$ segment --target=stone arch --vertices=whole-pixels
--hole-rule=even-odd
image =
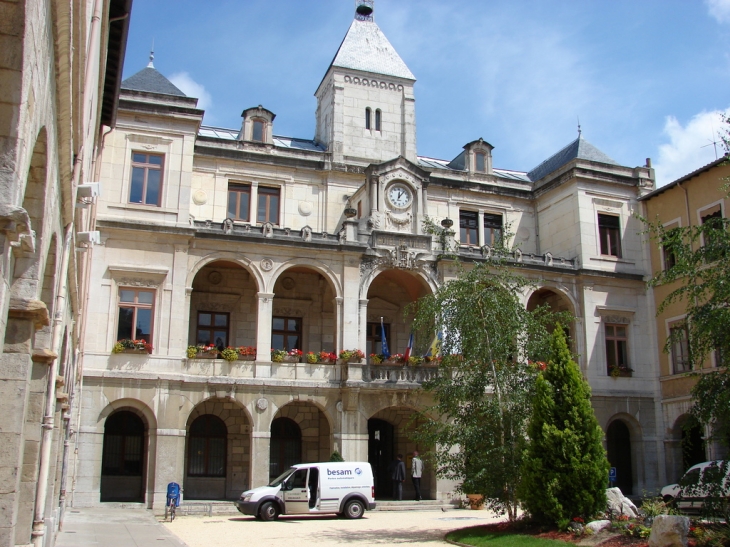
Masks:
[[[298,425],[301,431],[301,463],[309,463],[323,461],[328,461],[333,450],[333,428],[331,418],[322,406],[313,401],[291,401],[279,407],[273,418],[269,427],[271,431],[271,426],[277,418],[288,418]]]
[[[292,260],[285,263],[276,269],[270,281],[270,290],[274,295],[271,305],[272,320],[271,329],[271,348],[290,350],[295,348],[307,352],[327,351],[333,353],[340,349],[339,340],[342,328],[341,292],[340,285],[331,271],[315,261],[307,260]]]
[[[216,345],[221,349],[226,346],[256,346],[258,327],[258,321],[254,320],[258,314],[258,304],[257,293],[261,290],[257,280],[249,264],[243,264],[241,260],[220,259],[199,261],[205,265],[197,269],[195,275],[190,282],[188,298],[188,345]]]
[[[402,353],[408,345],[413,317],[405,317],[404,313],[409,305],[428,294],[433,294],[434,288],[422,273],[399,269],[390,268],[378,270],[378,274],[370,280],[367,292],[360,302],[367,302],[365,313],[361,318],[359,346],[369,355],[373,353],[377,354],[382,352],[382,340],[380,322],[382,317],[390,354]],[[416,332],[413,353],[425,352],[433,337],[433,333],[420,333]]]
[[[581,354],[582,345],[582,333],[577,332],[581,325],[577,310],[579,309],[576,303],[568,291],[555,284],[546,284],[530,292],[525,301],[525,307],[528,311],[532,311],[539,306],[544,305],[548,305],[553,312],[568,312],[573,316],[573,320],[567,325],[562,325],[568,340],[568,344],[573,352]],[[554,327],[549,327],[551,331]]]
[[[374,280],[381,274],[392,269],[385,265],[381,265],[375,267],[368,273],[362,277],[360,284],[360,299],[365,299]],[[434,273],[424,268],[419,268],[415,270],[410,270],[410,273],[416,277],[420,278],[429,288],[432,294],[438,290],[439,284]]]
[[[622,491],[623,495],[632,495],[642,481],[643,475],[643,437],[641,425],[633,416],[625,413],[614,414],[608,421],[604,429],[607,455],[610,465],[617,468],[617,479],[616,484]]]
[[[109,402],[101,411],[97,417],[96,424],[96,433],[103,433],[104,427],[104,423],[110,414],[122,409],[130,409],[134,412],[139,414],[146,422],[151,432],[156,433],[157,425],[157,420],[155,414],[147,404],[139,400],[130,398],[123,398]]]
[[[59,251],[57,234],[53,233],[47,252],[45,255],[45,264],[43,276],[40,278],[41,284],[40,299],[45,305],[51,318],[56,312],[63,313],[63,310],[55,310],[55,303],[54,299],[58,285],[58,265]],[[36,332],[34,342],[34,347],[51,349],[52,341],[52,325],[49,321],[49,324],[43,326]]]
[[[265,292],[273,292],[273,288],[280,277],[288,270],[298,267],[303,267],[314,270],[325,278],[329,282],[330,286],[334,289],[335,297],[339,298],[343,296],[342,289],[339,278],[332,270],[329,266],[313,259],[303,258],[295,258],[282,263],[272,270],[269,281],[270,285]]]
[[[186,280],[186,287],[192,287],[194,279],[203,268],[214,262],[221,261],[236,263],[247,271],[254,279],[259,292],[264,291],[266,283],[252,260],[237,253],[225,252],[215,252],[200,258],[188,269],[188,274]]]
[[[186,438],[184,458],[184,485],[186,499],[237,499],[241,492],[250,487],[251,471],[251,439],[252,421],[248,410],[238,402],[228,398],[211,397],[195,405],[186,419]],[[212,416],[222,421],[228,431],[225,441],[225,473],[221,476],[210,476],[206,473],[200,474],[191,469],[191,450],[199,451],[200,447],[191,442],[190,430],[196,419],[205,416]]]
[[[544,295],[545,291],[549,291],[553,293],[564,302],[564,309],[572,314],[577,318],[579,317],[580,309],[578,303],[572,294],[564,287],[558,284],[546,282],[533,290],[528,292],[525,296],[525,307],[530,310],[531,300],[533,303],[533,309],[541,295]],[[556,311],[563,311],[563,309],[559,309]]]
[[[410,478],[410,468],[413,451],[418,450],[425,463],[424,473],[421,482],[421,492],[423,497],[427,499],[435,499],[437,484],[434,465],[423,456],[432,447],[420,446],[411,438],[411,434],[419,424],[419,420],[412,422],[414,416],[418,411],[413,405],[402,405],[400,406],[386,406],[372,413],[368,418],[368,460],[373,470],[376,486],[377,497],[392,497],[392,483],[389,470],[391,462],[395,459],[397,454],[403,454],[403,460],[406,464],[407,474]],[[403,485],[403,499],[412,499],[416,496],[411,481],[407,480]]]
[[[668,455],[673,464],[666,470],[673,480],[678,480],[689,467],[707,460],[707,449],[704,437],[704,430],[700,425],[691,421],[689,414],[685,413],[678,417],[670,430],[670,439],[667,447]]]
[[[154,459],[149,456],[150,437],[153,433],[144,412],[136,406],[121,406],[108,413],[100,424],[103,430],[100,478],[100,502],[145,502],[145,484],[151,482],[150,472]]]

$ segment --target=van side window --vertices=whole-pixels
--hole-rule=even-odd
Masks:
[[[289,489],[303,489],[307,487],[307,473],[308,469],[299,469],[293,474],[287,482],[289,486]]]

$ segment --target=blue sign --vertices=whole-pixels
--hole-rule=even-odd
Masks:
[[[609,480],[612,481],[616,481],[617,477],[617,472],[616,467],[610,467],[609,472]]]

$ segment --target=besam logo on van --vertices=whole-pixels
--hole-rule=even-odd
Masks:
[[[355,473],[358,475],[362,474],[362,470],[359,468],[355,468]]]
[[[327,475],[330,476],[335,476],[352,475],[352,470],[348,469],[329,469],[328,467],[327,471]]]

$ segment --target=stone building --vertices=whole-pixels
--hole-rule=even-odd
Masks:
[[[66,482],[72,462],[72,446],[80,381],[77,354],[84,325],[81,312],[88,267],[87,251],[93,242],[94,163],[102,136],[100,129],[114,125],[131,0],[106,0],[58,2],[22,0],[0,3],[0,252],[0,393],[0,545],[52,545],[66,499]]]
[[[96,207],[101,243],[93,249],[83,357],[83,413],[74,501],[85,506],[113,500],[135,501],[161,510],[169,481],[182,484],[186,499],[231,499],[250,486],[263,484],[293,462],[325,460],[337,449],[347,460],[370,460],[375,472],[378,498],[390,495],[387,465],[396,453],[410,454],[417,447],[409,438],[412,413],[429,402],[419,387],[436,369],[360,362],[311,364],[273,361],[270,347],[310,352],[359,349],[367,355],[381,351],[381,322],[392,352],[405,350],[411,330],[405,307],[457,274],[453,259],[442,256],[443,242],[428,229],[429,222],[449,228],[447,237],[465,265],[487,260],[495,241],[509,229],[514,235],[513,263],[538,286],[523,298],[528,308],[544,303],[576,315],[570,333],[584,373],[592,385],[594,409],[606,434],[607,449],[624,492],[636,494],[663,484],[663,458],[652,301],[644,286],[649,264],[637,219],[638,199],[655,188],[652,168],[621,166],[580,137],[529,172],[494,168],[492,146],[482,138],[455,147],[452,161],[417,156],[414,76],[380,30],[364,2],[315,93],[317,104],[314,140],[277,136],[274,113],[260,105],[243,109],[241,128],[226,129],[202,126],[203,112],[151,64],[122,83],[117,126],[107,137],[100,164],[103,191]],[[437,479],[427,461],[423,487],[429,498],[452,499],[454,484]],[[189,346],[252,347],[253,356],[230,362]],[[143,340],[119,353],[111,353],[117,341]]]
[[[688,429],[684,427],[691,404],[690,391],[697,379],[683,374],[690,370],[689,354],[690,350],[684,322],[686,314],[685,305],[682,301],[673,303],[656,315],[656,328],[659,351],[658,355],[661,404],[665,428],[662,434],[665,450],[667,480],[675,483],[691,465],[712,459],[724,458],[724,452],[718,444],[704,442],[705,432],[697,426]],[[714,217],[727,218],[730,202],[725,191],[721,188],[730,171],[726,156],[686,175],[640,198],[647,218],[652,222],[658,221],[667,228],[697,226]],[[669,266],[674,259],[670,249],[661,246],[656,242],[652,242],[650,254],[653,271],[660,271]],[[677,287],[677,283],[653,287],[655,301],[658,306]],[[670,334],[675,328],[684,335],[671,346],[669,354],[662,351]],[[718,355],[710,354],[702,366],[702,370],[714,370],[718,365]]]

